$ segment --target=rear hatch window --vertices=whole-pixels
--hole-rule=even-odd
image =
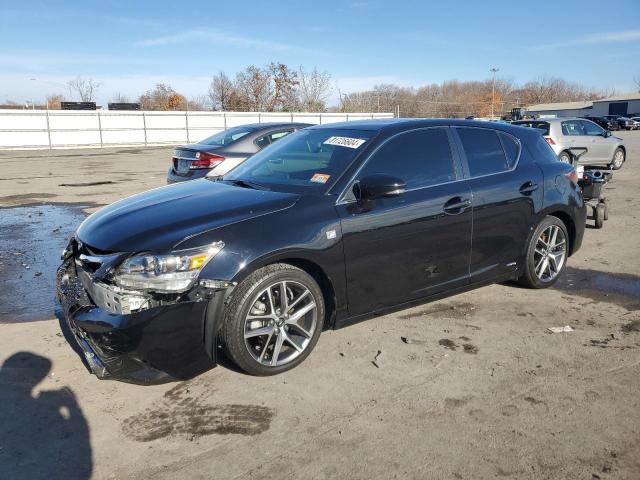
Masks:
[[[512,123],[515,125],[531,128],[535,128],[541,130],[543,135],[549,135],[550,129],[550,125],[548,122],[540,121],[518,121]]]

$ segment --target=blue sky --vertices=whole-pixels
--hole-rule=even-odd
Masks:
[[[334,84],[344,93],[388,82],[414,86],[451,79],[467,80],[489,78],[492,65],[500,69],[498,76],[522,82],[545,76],[556,76],[590,86],[627,92],[635,90],[634,77],[640,77],[640,1],[619,0],[614,3],[580,0],[522,2],[514,1],[332,1],[167,1],[99,0],[43,2],[0,0],[0,101],[42,100],[47,93],[66,92],[64,83],[77,75],[92,77],[103,83],[97,99],[104,104],[118,91],[132,98],[163,81],[190,97],[205,93],[211,76],[221,70],[231,74],[248,65],[279,61],[292,66],[318,67],[331,73]]]

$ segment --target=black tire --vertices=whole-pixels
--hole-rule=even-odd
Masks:
[[[570,165],[573,165],[574,161],[573,162],[573,157],[570,152],[566,151],[562,151],[558,156],[561,162],[566,163]]]
[[[567,229],[565,225],[559,218],[552,216],[547,216],[542,220],[534,230],[529,240],[524,267],[522,275],[517,279],[520,284],[529,288],[538,289],[547,288],[553,285],[560,276],[565,266],[568,255],[569,237]],[[563,265],[557,275],[553,279],[546,281],[541,280],[535,273],[535,252],[537,243],[539,238],[546,229],[553,225],[559,227],[564,235],[566,252]]]
[[[609,218],[609,215],[610,203],[608,199],[609,198],[605,198],[601,200],[601,202],[604,206],[604,219],[606,222]]]
[[[279,263],[266,266],[253,272],[234,289],[230,300],[225,309],[225,315],[220,337],[227,354],[239,368],[252,375],[263,376],[278,374],[291,369],[303,362],[309,355],[317,343],[321,333],[325,317],[325,306],[322,292],[316,281],[304,271],[289,264]],[[248,313],[260,292],[266,289],[271,285],[285,281],[300,284],[309,290],[317,307],[315,328],[308,343],[304,349],[297,357],[282,365],[272,366],[265,365],[252,356],[245,341],[245,324]],[[265,347],[272,345],[267,340]]]
[[[625,151],[621,148],[617,148],[614,152],[611,163],[608,168],[615,170],[619,170],[622,166],[626,160],[626,156]],[[616,158],[620,153],[622,157],[622,161],[617,161]]]
[[[595,228],[600,229],[602,228],[604,224],[606,208],[604,204],[603,203],[599,203],[594,210]]]

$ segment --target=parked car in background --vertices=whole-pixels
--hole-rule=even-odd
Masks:
[[[68,322],[96,375],[148,382],[187,377],[194,366],[215,363],[221,347],[242,370],[254,375],[273,375],[295,367],[308,357],[324,329],[337,328],[385,313],[512,278],[531,288],[547,288],[557,281],[572,254],[580,248],[585,228],[586,211],[574,167],[560,162],[543,138],[532,130],[499,123],[441,119],[389,119],[321,125],[300,130],[256,154],[223,177],[202,179],[151,190],[100,209],[82,223],[63,254],[63,263],[58,272],[58,295]]]
[[[613,136],[610,131],[606,130],[593,122],[582,118],[548,118],[550,119],[526,120],[517,121],[512,124],[540,130],[544,138],[561,160],[566,163],[573,164],[575,159],[570,149],[577,148],[587,148],[587,152],[579,158],[580,165],[601,166],[616,169],[621,168],[626,158],[626,149],[623,139]]]
[[[640,116],[634,116],[636,117],[631,117],[631,121],[632,119],[634,122],[633,129],[640,129]]]
[[[606,115],[603,117],[617,123],[618,129],[623,130],[632,130],[634,127],[634,121],[629,118],[624,116],[614,115]]]
[[[212,173],[212,175],[223,175],[240,164],[249,157],[263,148],[297,130],[310,126],[311,124],[286,122],[288,123],[268,123],[250,124],[229,128],[194,144],[184,145],[176,148],[167,176],[167,182],[172,183],[200,178]]]
[[[608,119],[600,116],[586,116],[581,118],[592,121],[602,127],[602,128],[610,131],[619,130],[619,127],[617,122]]]

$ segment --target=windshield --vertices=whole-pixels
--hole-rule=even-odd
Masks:
[[[223,181],[238,181],[265,186],[277,190],[279,186],[297,191],[322,190],[332,184],[346,169],[368,141],[375,133],[374,131],[324,128],[322,129],[301,130],[286,137],[256,154],[224,176]]]
[[[199,144],[212,145],[221,145],[219,146],[229,145],[237,141],[241,138],[255,130],[253,127],[242,126],[238,127],[233,127],[226,130],[222,131],[199,142]]]

